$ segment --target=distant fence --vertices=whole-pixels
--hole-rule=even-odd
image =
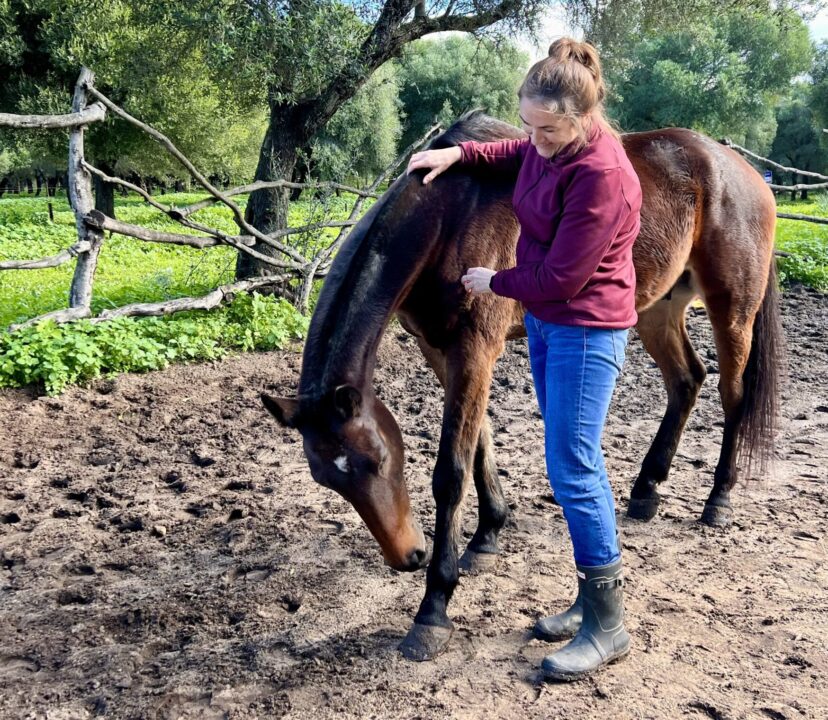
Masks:
[[[828,176],[818,173],[785,166],[755,153],[726,139],[721,142],[732,148],[749,159],[781,172],[806,177],[812,177],[824,182],[809,184],[780,185],[771,183],[767,184],[772,190],[790,192],[821,190],[828,188]],[[809,222],[820,224],[828,224],[828,218],[823,218],[793,213],[782,213],[778,212],[776,217]]]
[[[355,224],[366,198],[379,198],[377,191],[412,151],[429,140],[441,128],[436,125],[395,159],[367,188],[361,189],[334,182],[316,183],[295,183],[286,181],[258,182],[224,191],[215,187],[165,135],[130,115],[94,87],[94,74],[83,67],[75,87],[71,113],[63,115],[19,115],[0,113],[0,126],[24,129],[70,129],[67,179],[69,200],[75,216],[78,239],[72,246],[51,257],[32,260],[0,261],[0,270],[21,270],[55,267],[75,259],[76,263],[69,294],[68,307],[33,318],[11,329],[50,319],[59,323],[88,318],[95,322],[126,316],[156,316],[188,310],[213,308],[234,295],[293,279],[301,282],[296,296],[298,309],[306,313],[314,279],[327,276],[333,257]],[[274,269],[274,275],[244,280],[221,286],[204,296],[179,298],[153,303],[137,303],[106,310],[92,318],[91,305],[96,265],[107,231],[143,241],[179,245],[202,249],[218,245],[227,245],[258,260]],[[208,198],[183,208],[163,205],[138,185],[106,174],[86,161],[84,154],[84,130],[86,126],[104,119],[108,110],[147,133],[170,153],[208,193]],[[276,188],[342,191],[358,197],[345,221],[315,223],[265,234],[247,222],[241,209],[231,198],[255,190]],[[119,221],[94,209],[91,175],[140,195],[147,203],[185,227],[197,231],[199,235],[163,232]],[[231,235],[196,221],[191,217],[195,212],[217,202],[231,209],[239,234]],[[307,255],[283,241],[287,236],[315,231],[323,228],[339,228],[336,238],[326,246]],[[252,247],[258,242],[278,251],[272,256],[259,252]]]

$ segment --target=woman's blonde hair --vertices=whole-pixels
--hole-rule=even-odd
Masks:
[[[587,143],[587,129],[582,120],[588,114],[608,132],[618,138],[619,134],[606,117],[603,102],[606,95],[606,90],[598,52],[592,44],[565,37],[557,40],[550,45],[548,57],[536,63],[531,67],[518,91],[519,98],[536,102],[550,112],[568,117],[578,132],[581,146]]]

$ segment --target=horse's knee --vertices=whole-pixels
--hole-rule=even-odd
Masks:
[[[688,409],[694,405],[697,399],[703,383],[707,374],[706,368],[699,362],[698,366],[690,366],[687,371],[674,379],[668,388],[669,396],[668,404],[676,406],[683,409]]]
[[[439,457],[434,472],[432,483],[433,496],[438,507],[443,506],[455,507],[462,499],[465,480],[469,470],[466,460],[451,452],[447,457]]]

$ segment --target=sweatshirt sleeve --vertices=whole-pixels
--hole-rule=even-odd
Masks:
[[[491,142],[466,141],[458,144],[462,154],[459,164],[465,167],[481,167],[503,170],[519,171],[530,143],[529,138],[524,139],[506,140]]]
[[[491,288],[494,293],[523,302],[566,302],[578,294],[596,271],[631,210],[622,190],[620,167],[606,170],[591,170],[578,174],[565,192],[563,214],[552,244],[543,261],[523,264],[496,273],[491,280]]]

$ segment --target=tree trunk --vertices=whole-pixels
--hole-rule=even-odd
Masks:
[[[296,126],[295,112],[293,108],[277,106],[271,109],[269,125],[262,146],[255,177],[255,181],[270,181],[292,178],[297,159],[297,150],[303,143],[293,134]],[[270,233],[288,227],[289,191],[280,189],[257,190],[250,195],[245,213],[245,219],[261,232]],[[273,268],[241,252],[237,257],[236,274],[237,279],[266,276],[275,273]],[[252,247],[262,254],[273,257],[279,253],[276,249],[262,243],[257,243]]]
[[[104,181],[96,174],[93,178],[95,201],[95,209],[112,218],[115,218],[114,195],[115,185]],[[100,168],[106,175],[114,176],[114,168],[107,163],[101,163]]]
[[[44,181],[44,177],[42,172],[38,171],[35,178],[36,183],[36,187],[35,196],[38,197],[40,196],[43,187]]]
[[[26,186],[28,194],[33,194],[34,192],[33,182],[32,182],[31,178],[27,177],[25,181]]]

